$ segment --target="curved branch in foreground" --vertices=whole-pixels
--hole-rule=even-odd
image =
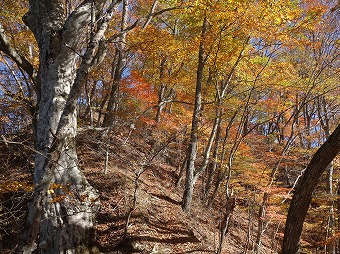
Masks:
[[[322,174],[327,168],[327,167],[340,152],[340,123],[335,130],[321,147],[317,150],[307,167],[295,191],[290,205],[286,222],[285,230],[282,249],[282,254],[294,254],[298,252],[300,238],[302,233],[303,223],[312,199],[312,194],[316,187]]]
[[[7,55],[17,64],[19,68],[23,69],[29,76],[36,85],[37,81],[37,73],[32,64],[22,55],[15,50],[10,44],[10,42],[8,38],[2,25],[0,23],[0,51],[4,52]]]

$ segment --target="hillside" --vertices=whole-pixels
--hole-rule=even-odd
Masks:
[[[140,132],[134,131],[128,137],[129,129],[127,126],[118,133],[103,137],[103,131],[89,130],[80,130],[78,137],[78,144],[79,162],[90,182],[100,192],[101,208],[97,221],[97,246],[101,253],[214,253],[218,244],[218,231],[223,209],[223,193],[220,193],[218,198],[212,207],[208,208],[201,203],[199,193],[201,182],[197,183],[192,210],[190,214],[184,213],[181,208],[181,202],[183,187],[176,188],[176,181],[179,173],[178,165],[173,165],[177,151],[174,147],[179,144],[170,143],[144,168],[138,180],[138,185],[136,190],[136,180],[137,172],[141,170],[148,154],[154,149],[157,142],[152,136],[151,129],[146,129]],[[28,149],[29,139],[23,140],[28,135],[21,135],[14,139],[17,144],[9,144],[9,147],[2,146],[2,153],[1,160],[3,164],[0,183],[1,189],[2,211],[1,220],[3,253],[12,253],[22,235],[24,226],[24,215],[30,195],[30,183],[32,179],[32,172],[30,167],[32,160],[32,152]],[[252,250],[257,230],[257,221],[256,217],[257,209],[249,211],[245,202],[245,197],[239,196],[236,200],[236,205],[224,245],[223,253],[244,253],[248,238],[248,252]],[[276,253],[279,247],[279,239],[275,239],[279,234],[270,226],[265,232],[263,239],[264,248],[261,253]],[[127,215],[133,206],[135,191],[136,202],[130,218],[126,237],[124,241],[124,231]],[[109,154],[107,173],[103,173],[107,146]]]

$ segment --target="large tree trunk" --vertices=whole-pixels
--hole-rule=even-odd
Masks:
[[[94,27],[96,16],[99,10],[103,9],[106,1],[84,1],[67,17],[63,1],[31,0],[29,12],[23,18],[25,22],[33,32],[38,44],[40,52],[39,76],[41,88],[36,134],[36,150],[34,180],[35,187],[33,200],[30,207],[27,230],[25,237],[26,242],[22,253],[31,253],[36,251],[47,254],[62,253],[89,253],[94,236],[95,218],[99,207],[98,194],[90,185],[78,165],[75,142],[77,124],[76,107],[81,88],[85,82],[89,71],[101,60],[105,50],[103,41],[107,23],[113,12],[113,4],[107,8],[107,17]],[[90,41],[84,45],[84,41],[90,30]],[[85,48],[85,52],[81,57],[78,52]]]
[[[312,198],[312,194],[316,187],[322,174],[335,157],[340,151],[340,126],[339,124],[335,130],[321,147],[317,151],[310,162],[295,191],[290,205],[286,222],[283,244],[282,251],[283,254],[294,254],[298,252],[300,238],[302,231],[303,223],[309,207]]]

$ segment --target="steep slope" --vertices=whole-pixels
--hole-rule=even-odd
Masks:
[[[88,130],[85,135],[80,135],[80,158],[86,166],[85,171],[93,185],[99,190],[102,203],[102,209],[98,218],[97,235],[100,250],[104,252],[119,253],[214,253],[218,243],[218,230],[221,220],[223,192],[218,201],[210,208],[205,207],[200,201],[198,194],[200,187],[200,183],[197,184],[193,207],[190,214],[184,213],[181,208],[182,188],[176,188],[175,183],[179,173],[178,168],[166,162],[171,162],[171,156],[175,156],[176,152],[169,143],[152,162],[148,162],[148,158],[152,157],[158,150],[154,148],[156,142],[147,131],[134,133],[128,138],[128,134],[123,132],[115,135],[103,137],[101,132],[93,132],[90,136]],[[249,225],[249,214],[245,213],[244,201],[240,199],[232,217],[232,222],[227,236],[223,253],[244,253],[248,233],[250,229],[250,249],[253,244],[251,239],[256,232],[255,225],[256,221],[254,217]],[[133,209],[129,223],[126,237],[124,237],[124,230],[128,213]],[[276,241],[266,236],[264,243],[272,246],[276,246]],[[109,155],[107,173],[104,175],[106,155],[107,150]],[[274,253],[264,246],[263,253]],[[162,143],[157,145],[162,147]],[[134,207],[134,197],[136,202]]]
[[[201,181],[196,184],[192,209],[190,214],[184,213],[181,208],[181,203],[183,188],[175,185],[179,172],[179,166],[182,159],[179,154],[185,152],[185,146],[174,139],[168,139],[148,128],[137,131],[124,127],[109,135],[100,129],[80,129],[78,136],[79,165],[84,171],[89,181],[99,191],[102,206],[97,221],[97,249],[102,253],[215,253],[218,245],[219,227],[224,209],[223,192],[219,193],[217,200],[210,209],[203,205],[200,200]],[[15,253],[15,248],[20,242],[24,228],[27,205],[30,200],[32,187],[32,169],[33,152],[30,148],[30,137],[27,133],[11,139],[14,143],[10,143],[6,146],[1,146],[1,158],[2,164],[0,182],[0,204],[1,212],[0,221],[3,253]],[[252,252],[257,231],[257,223],[258,205],[248,201],[248,197],[237,196],[236,205],[224,245],[223,254],[247,253],[244,248],[248,245],[248,253]],[[264,234],[262,253],[275,253],[278,246],[277,233],[274,228],[268,227]],[[106,157],[107,159],[107,172],[105,174]],[[127,224],[129,212],[130,216]]]

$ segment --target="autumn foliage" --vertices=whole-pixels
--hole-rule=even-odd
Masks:
[[[116,144],[110,144],[112,138],[103,141],[107,135],[118,137],[128,143],[130,139],[136,139],[136,146],[150,157],[152,152],[163,158],[174,169],[174,175],[166,180],[182,193],[195,99],[197,95],[196,87],[199,67],[199,55],[203,49],[202,86],[198,128],[194,130],[199,138],[195,163],[198,179],[195,183],[194,200],[195,206],[213,207],[220,216],[232,198],[240,212],[248,216],[247,245],[243,248],[260,252],[265,243],[265,251],[278,251],[283,235],[284,225],[290,201],[295,187],[313,155],[340,123],[339,50],[339,9],[335,8],[337,1],[293,1],[289,0],[269,1],[241,1],[237,0],[219,1],[156,1],[139,0],[130,2],[127,14],[119,7],[115,17],[109,25],[106,58],[90,72],[79,96],[77,112],[79,129],[97,128],[106,135],[95,137],[103,143],[90,145],[86,149],[101,149],[100,156],[109,156],[109,150]],[[24,179],[11,179],[7,182],[3,176],[10,173],[12,165],[22,165],[17,150],[24,149],[28,159],[25,174],[33,174],[32,169],[27,170],[27,165],[33,164],[32,157],[36,145],[17,138],[18,133],[27,132],[37,118],[37,104],[39,100],[37,84],[30,77],[6,52],[4,42],[0,40],[0,138],[1,152],[11,147],[11,153],[0,157],[1,161],[5,166],[1,169],[0,193],[4,208],[9,206],[5,199],[16,193],[26,193],[28,201],[33,185]],[[332,254],[340,251],[339,155],[328,168],[314,194],[301,239],[301,250],[310,253],[319,248],[324,248]],[[26,58],[37,68],[39,54],[32,34],[20,20],[28,7],[26,1],[5,1],[0,6],[0,34],[7,34],[16,51]],[[71,195],[67,186],[50,185],[48,192],[55,193],[51,202],[59,202]],[[6,218],[0,215],[0,225],[5,225]],[[206,32],[202,33],[203,21],[207,20]],[[71,5],[77,6],[82,1],[72,1]],[[228,230],[233,231],[232,222]],[[125,24],[121,18],[126,15]]]

